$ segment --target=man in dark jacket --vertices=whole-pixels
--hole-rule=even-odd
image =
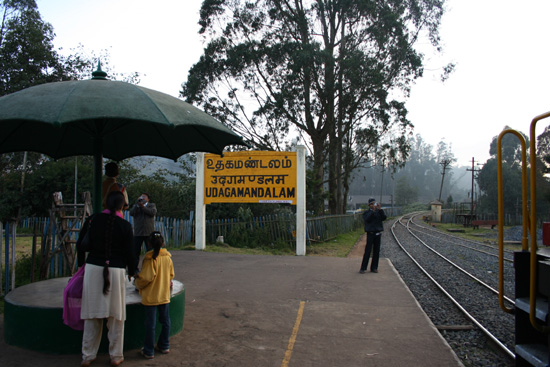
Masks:
[[[142,244],[145,243],[147,251],[150,250],[147,240],[149,236],[154,230],[155,217],[157,212],[156,205],[150,201],[150,197],[148,193],[142,193],[137,202],[130,210],[130,214],[134,219],[134,247],[136,262],[136,268],[138,267]]]
[[[387,218],[379,203],[376,203],[374,198],[370,198],[368,202],[369,207],[370,208],[363,213],[364,229],[367,234],[366,246],[360,270],[361,274],[365,273],[367,268],[371,251],[373,251],[373,257],[371,263],[371,272],[376,273],[378,272],[379,257],[381,242],[381,232],[384,230],[383,225],[383,221]]]

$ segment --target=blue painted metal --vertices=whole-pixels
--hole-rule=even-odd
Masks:
[[[5,236],[5,274],[4,278],[5,282],[4,290],[4,294],[7,294],[9,291],[10,278],[9,265],[9,237],[10,229],[9,222],[7,222],[6,221],[4,230]]]
[[[55,248],[56,231],[54,226],[52,226],[52,238],[50,252],[51,250],[52,255]],[[54,274],[55,269],[54,264],[54,256],[51,256],[50,265],[50,273],[52,277]]]

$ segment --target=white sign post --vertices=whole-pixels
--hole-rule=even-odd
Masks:
[[[305,166],[306,150],[304,146],[298,146],[296,153],[296,246],[296,255],[302,256],[306,254],[306,233],[307,229],[306,214],[306,181]],[[205,199],[205,153],[197,153],[196,170],[196,217],[195,248],[198,250],[204,250],[206,245],[205,222],[205,214],[206,210]]]
[[[206,214],[206,207],[204,203],[204,153],[200,152],[202,153],[197,153],[196,166],[196,205],[195,232],[195,248],[198,250],[204,250],[206,243],[205,218]]]
[[[297,146],[297,196],[296,219],[296,255],[302,256],[306,255],[306,234],[307,230],[306,211],[306,176],[305,171],[306,151],[304,146]]]

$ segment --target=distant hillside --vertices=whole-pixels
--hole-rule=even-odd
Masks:
[[[172,173],[177,174],[182,174],[186,173],[182,167],[182,163],[179,161],[181,160],[185,161],[188,165],[194,171],[194,164],[188,155],[182,157],[176,162],[170,159],[158,157],[150,156],[142,156],[131,158],[128,160],[131,165],[137,168],[140,168],[144,175],[148,176],[159,170],[165,170]],[[175,176],[173,177],[167,177],[167,179],[172,181],[176,180]]]

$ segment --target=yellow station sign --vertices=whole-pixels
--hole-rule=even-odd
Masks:
[[[223,157],[213,154],[205,154],[204,165],[205,195],[204,204],[217,203],[233,203],[237,202],[256,203],[283,203],[296,204],[297,161],[295,152],[257,151],[248,151],[244,152],[225,152]]]

